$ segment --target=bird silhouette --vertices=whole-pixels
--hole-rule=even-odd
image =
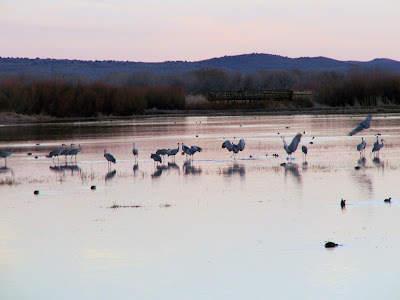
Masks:
[[[390,197],[386,199],[384,199],[384,202],[390,203],[391,201],[391,197]]]
[[[191,146],[190,148],[185,145],[182,142],[182,151],[183,149],[182,155],[184,154],[189,155],[189,158],[193,159],[193,155],[197,152],[201,152],[202,150],[202,148],[197,146]]]
[[[180,147],[180,143],[178,143],[178,147],[177,148],[168,150],[167,155],[169,156],[173,156],[173,160],[175,161],[176,154],[179,152]]]
[[[366,146],[366,142],[364,140],[362,136],[362,141],[361,143],[357,145],[357,151],[359,151],[360,155],[361,158],[362,153],[366,152],[365,151]]]
[[[377,140],[374,144],[373,146],[372,153],[374,153],[374,156],[378,156],[379,158],[379,152],[384,146],[384,142],[383,144],[384,139],[381,139],[381,143],[379,143],[379,140],[377,135]]]
[[[293,139],[289,146],[287,144],[284,138],[282,137],[284,145],[284,148],[286,152],[288,155],[288,159],[291,158],[291,154],[295,152],[297,149],[297,148],[302,136],[302,134],[298,133]]]
[[[166,149],[158,149],[156,152],[156,154],[164,157],[167,153],[168,155],[168,151],[170,150]]]
[[[45,156],[48,158],[52,158],[54,162],[55,157],[57,157],[59,162],[59,156],[64,149],[65,145],[66,144],[62,144],[62,148],[58,149],[56,149],[52,151],[47,155]]]
[[[13,148],[11,148],[10,151],[0,150],[0,157],[5,159],[5,167],[7,163],[7,157],[11,155],[13,152]]]
[[[75,162],[77,158],[77,156],[81,151],[82,149],[80,144],[79,143],[79,148],[75,148],[71,150],[70,149],[69,155],[71,155],[71,160],[72,162],[72,157],[75,156]]]
[[[72,149],[73,149],[73,145],[75,144],[71,144],[70,148],[69,149],[65,149],[64,147],[63,151],[59,154],[62,155],[64,155],[65,159],[65,161],[67,161],[67,157]]]
[[[302,149],[302,151],[304,154],[304,161],[306,161],[306,157],[308,152],[308,149],[307,148],[304,144],[301,149]]]
[[[104,152],[104,156],[108,162],[108,166],[111,167],[111,163],[114,163],[115,165],[116,161],[116,160],[112,154],[108,153],[107,152],[105,148]]]
[[[222,148],[226,148],[229,152],[233,152],[233,154],[234,158],[239,151],[243,151],[245,147],[245,143],[244,139],[240,139],[239,143],[237,144],[235,144],[228,140],[226,141],[222,144]]]
[[[139,151],[138,150],[135,146],[135,143],[133,143],[133,148],[132,152],[136,161],[137,157],[138,158]]]
[[[160,155],[152,153],[150,157],[151,158],[153,159],[155,163],[157,162],[162,163],[162,159]]]
[[[342,199],[341,200],[340,204],[342,209],[344,208],[346,204],[345,205],[346,200]]]
[[[362,122],[358,124],[356,128],[352,130],[349,134],[350,136],[354,135],[363,130],[366,129],[370,128],[370,124],[372,119],[372,115],[368,115]]]

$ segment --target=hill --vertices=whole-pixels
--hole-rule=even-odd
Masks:
[[[227,56],[192,62],[182,61],[170,61],[155,63],[120,61],[92,61],[51,59],[7,58],[0,57],[0,73],[17,74],[24,73],[61,74],[70,77],[86,77],[94,79],[98,79],[110,73],[123,73],[146,72],[158,74],[176,74],[204,68],[221,68],[229,71],[252,72],[256,72],[260,70],[295,70],[333,71],[346,72],[351,68],[357,66],[368,69],[369,68],[388,69],[396,72],[400,72],[400,62],[388,59],[376,59],[367,62],[353,61],[341,61],[323,57],[308,57],[292,58],[268,54],[246,54],[242,55]]]

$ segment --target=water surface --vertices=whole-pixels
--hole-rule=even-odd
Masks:
[[[351,137],[347,134],[366,116],[298,116],[284,117],[259,116],[219,117],[152,118],[124,121],[0,126],[1,150],[13,148],[14,152],[7,160],[7,167],[0,168],[0,299],[290,299],[295,298],[396,299],[400,292],[397,281],[399,266],[400,235],[396,233],[400,225],[400,195],[398,184],[400,153],[400,115],[374,115],[370,129]],[[181,143],[203,147],[203,151],[194,155],[192,162],[179,153],[174,160],[166,158],[162,166],[155,166],[149,155],[160,148],[175,148]],[[61,158],[59,163],[44,156],[63,143],[81,145],[83,150],[75,160]],[[299,147],[290,163],[286,160],[282,137],[289,142],[299,132],[304,133]],[[241,137],[246,140],[246,148],[235,157],[220,145],[227,139],[237,143]],[[370,152],[379,132],[385,144],[377,160]],[[362,136],[368,144],[364,160],[355,149]],[[117,163],[109,168],[103,155],[105,149],[116,157]],[[335,241],[340,247],[329,250],[324,247],[325,241]],[[300,148],[303,144],[309,148],[305,164]],[[133,142],[140,151],[136,162],[132,154]],[[348,201],[343,211],[339,203],[342,198]],[[393,197],[390,205],[382,201],[387,197]]]

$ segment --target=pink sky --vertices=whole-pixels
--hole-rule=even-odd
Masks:
[[[364,61],[376,58],[387,58],[400,60],[400,19],[397,14],[400,10],[400,0],[367,0],[361,1],[329,0],[280,0],[272,1],[264,0],[164,1],[153,0],[147,1],[130,1],[126,0],[108,1],[62,1],[40,0],[34,1],[18,0],[8,1],[0,0],[0,56],[4,57],[59,58],[93,60],[125,60],[150,62],[172,60],[184,60],[193,61],[228,55],[252,53],[266,53],[292,57],[311,56],[324,56],[340,60],[359,60]]]

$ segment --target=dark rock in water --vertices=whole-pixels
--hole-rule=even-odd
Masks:
[[[286,166],[286,163],[281,163],[280,166]]]
[[[35,190],[34,193],[34,195],[39,195],[39,190]]]
[[[33,154],[30,152],[29,151],[28,156],[31,156]]]
[[[310,143],[309,141],[309,144],[313,144],[312,140]]]
[[[198,135],[195,136],[198,137]]]
[[[39,144],[41,143],[36,143],[37,146],[41,145]]]
[[[91,188],[91,190],[96,190],[98,188],[94,185],[92,185]]]
[[[328,241],[330,242],[325,243],[325,247],[328,248],[333,248],[338,246],[339,245],[333,242]]]
[[[358,170],[360,169],[360,166],[355,166],[355,169]]]
[[[35,156],[35,159],[38,159],[38,156]]]

